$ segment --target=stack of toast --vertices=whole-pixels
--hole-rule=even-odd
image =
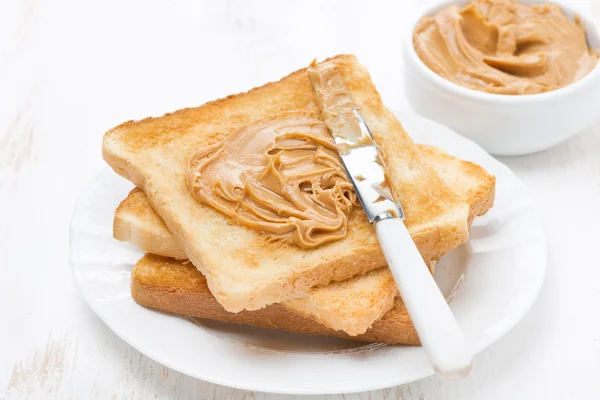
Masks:
[[[368,220],[361,209],[355,209],[348,217],[347,234],[343,238],[312,249],[303,249],[291,243],[274,242],[260,232],[233,222],[225,215],[194,198],[186,184],[185,176],[189,159],[200,149],[218,144],[240,129],[261,121],[274,120],[291,111],[308,113],[318,119],[321,113],[305,68],[276,82],[236,95],[155,118],[127,122],[107,132],[103,141],[103,156],[113,170],[137,186],[115,210],[114,238],[132,244],[147,252],[132,270],[131,294],[134,300],[143,306],[171,313],[309,334],[324,335],[391,344],[418,344],[419,340],[407,314]],[[366,70],[352,55],[340,55],[323,62],[332,63],[351,93],[381,150],[387,170],[390,190],[404,208],[407,227],[425,262],[433,269],[440,257],[467,241],[473,218],[486,212],[494,202],[495,178],[478,165],[452,157],[436,147],[415,144],[392,113],[385,107]]]

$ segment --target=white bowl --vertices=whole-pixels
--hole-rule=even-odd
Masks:
[[[409,103],[417,113],[441,123],[478,143],[488,152],[495,155],[523,155],[547,149],[563,141],[586,128],[600,116],[600,66],[598,65],[587,75],[579,81],[558,90],[539,94],[525,95],[504,95],[481,92],[460,86],[436,74],[423,63],[415,51],[412,41],[412,35],[416,24],[424,15],[430,15],[451,4],[466,4],[468,1],[443,1],[420,14],[409,26],[410,31],[404,46],[405,72],[405,89]],[[561,5],[565,13],[572,18],[574,14],[580,15],[581,22],[587,31],[588,42],[594,49],[600,49],[600,35],[598,27],[591,17],[591,10],[581,7],[582,2],[573,2],[562,0],[553,1]],[[540,3],[540,1],[520,0],[524,4]]]

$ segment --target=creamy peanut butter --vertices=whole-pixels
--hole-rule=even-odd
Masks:
[[[293,242],[302,248],[308,249],[346,237],[348,218],[354,206],[359,206],[358,200],[337,153],[331,134],[324,123],[307,113],[291,112],[272,117],[240,129],[220,144],[200,150],[192,156],[189,162],[187,178],[189,189],[196,199],[211,206],[238,224],[263,232],[275,241]]]
[[[439,75],[462,86],[480,91],[503,94],[531,94],[555,90],[575,82],[590,72],[598,62],[598,53],[588,46],[584,30],[577,17],[573,23],[556,4],[524,5],[511,0],[476,0],[461,8],[455,5],[445,8],[436,15],[424,17],[416,26],[413,36],[414,47],[421,60],[432,70]]]
[[[309,79],[316,93],[322,116],[330,131],[334,135],[337,148],[341,155],[346,155],[354,148],[371,145],[376,145],[370,136],[366,135],[364,130],[360,128],[358,118],[355,114],[357,107],[341,76],[335,69],[335,63],[329,62],[324,62],[317,65],[314,60],[307,71]]]

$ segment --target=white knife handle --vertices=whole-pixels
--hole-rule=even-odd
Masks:
[[[388,218],[375,223],[375,228],[379,242],[402,298],[423,346],[437,374],[441,377],[447,379],[460,379],[465,377],[470,373],[472,365],[472,351],[450,309],[427,267],[401,219],[397,218]]]

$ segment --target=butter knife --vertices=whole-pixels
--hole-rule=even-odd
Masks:
[[[317,66],[313,63],[307,72],[317,94],[324,119],[332,134],[342,161],[368,219],[374,227],[378,240],[401,296],[427,355],[438,375],[446,379],[461,379],[470,373],[472,366],[472,350],[404,224],[404,215],[402,207],[394,201],[385,183],[385,168],[377,145],[367,125],[339,75],[322,63]]]

